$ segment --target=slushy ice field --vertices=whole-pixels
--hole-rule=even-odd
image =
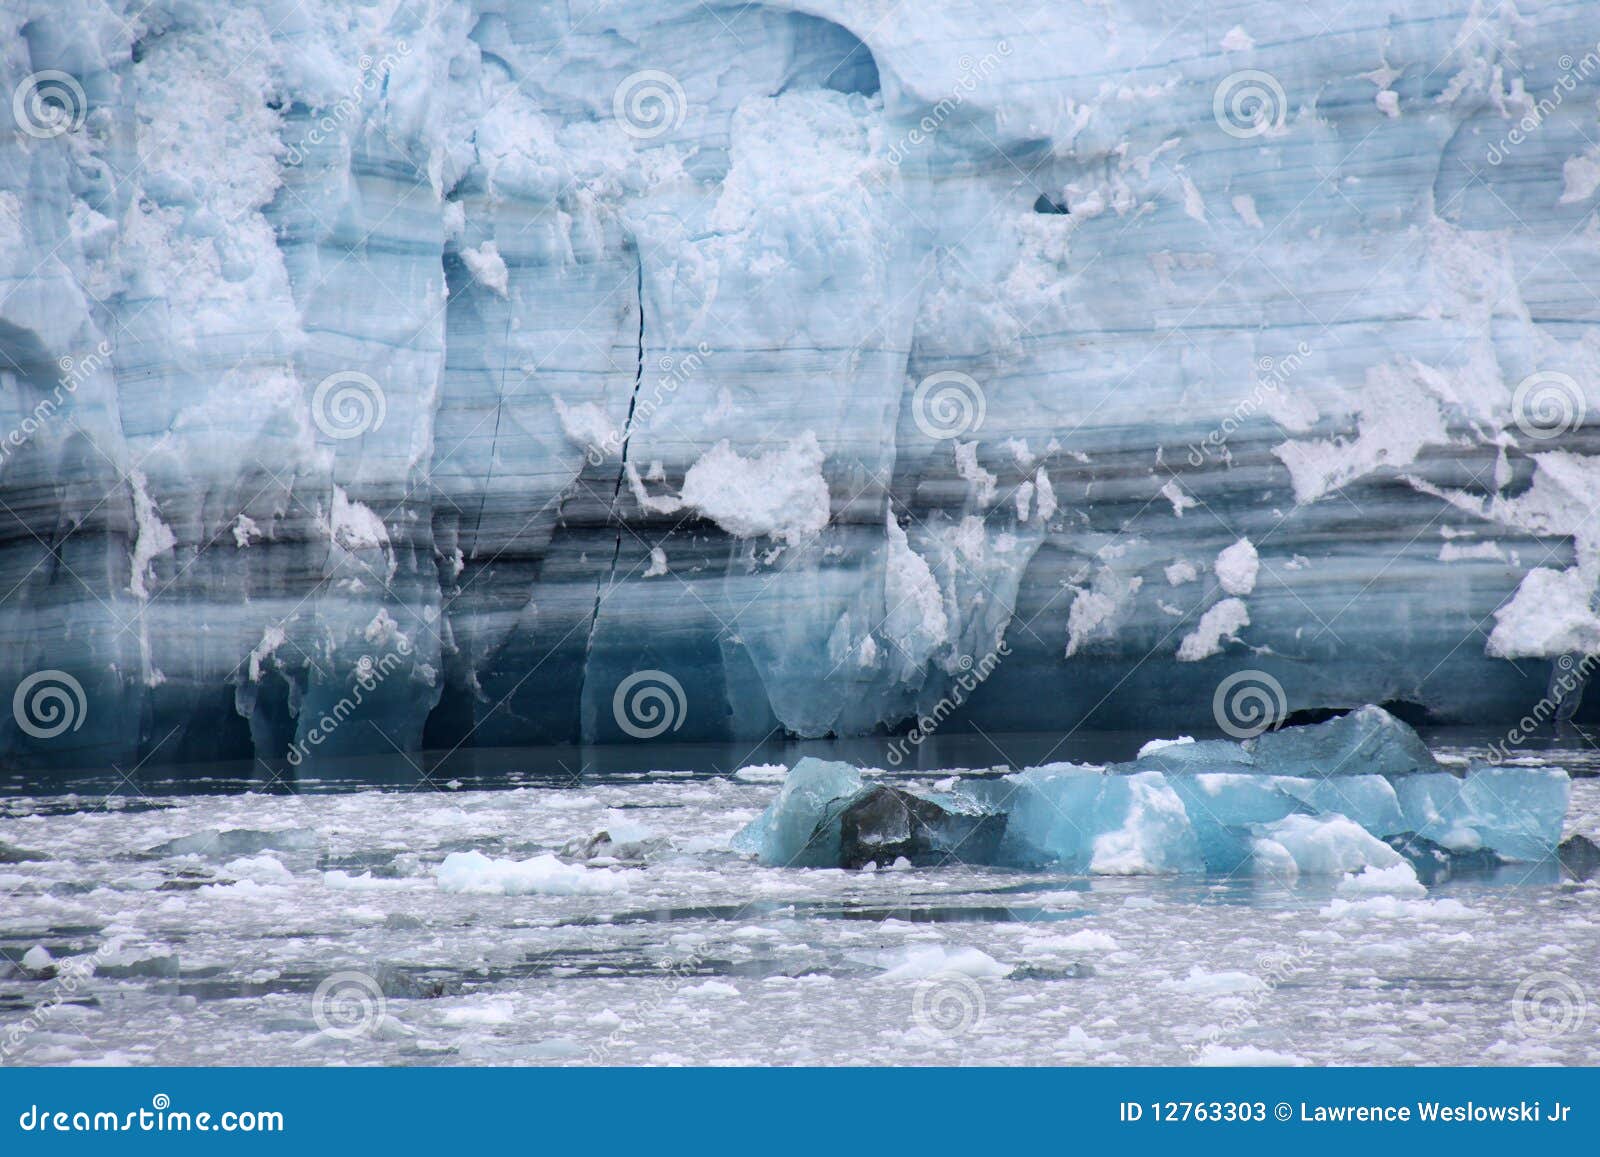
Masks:
[[[1366,883],[1352,874],[1233,873],[1113,875],[961,865],[867,869],[767,867],[729,841],[777,797],[785,769],[761,764],[727,772],[541,777],[498,791],[442,782],[401,790],[285,795],[15,796],[0,805],[0,1051],[6,1064],[1250,1064],[1600,1064],[1600,1021],[1586,995],[1600,990],[1600,889],[1547,862],[1510,864],[1431,885]],[[1575,773],[1562,835],[1600,839],[1600,786],[1590,749],[1540,753]],[[928,791],[939,777],[878,777],[878,781]],[[1483,752],[1435,746],[1447,766]]]

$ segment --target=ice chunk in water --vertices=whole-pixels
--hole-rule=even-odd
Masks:
[[[1012,863],[1058,866],[1069,870],[1113,874],[1203,870],[1204,862],[1186,809],[1164,775],[1153,771],[1120,776],[1097,769],[1061,764],[1026,770],[989,787],[1003,800],[1008,819],[1003,852]]]
[[[1284,875],[1345,873],[1409,862],[1429,882],[1477,861],[1553,859],[1567,808],[1570,783],[1561,769],[1472,766],[1464,777],[1443,771],[1409,727],[1375,706],[1334,721],[1260,736],[1251,749],[1220,741],[1166,745],[1109,768],[1057,762],[1007,776],[953,781],[945,793],[922,795],[883,785],[864,786],[858,771],[842,763],[801,760],[768,810],[735,837],[732,845],[773,865],[853,866],[902,858],[928,864],[951,856],[963,862],[1112,874],[1253,870]]]
[[[858,770],[848,764],[807,757],[799,761],[787,776],[776,800],[759,817],[733,837],[731,844],[735,850],[757,855],[763,863],[772,866],[837,866],[841,852],[840,816],[848,802],[860,792],[864,783]]]
[[[1206,740],[1197,742],[1171,743],[1152,749],[1146,743],[1137,759],[1129,763],[1113,764],[1110,769],[1116,771],[1155,771],[1169,774],[1214,771],[1248,771],[1254,764],[1253,756],[1241,744],[1227,740]]]
[[[1441,770],[1439,765],[1415,731],[1380,707],[1370,704],[1327,722],[1264,733],[1248,742],[1257,771],[1296,776],[1400,775]]]
[[[1251,856],[1253,838],[1250,825],[1272,822],[1308,808],[1297,795],[1296,788],[1303,789],[1307,781],[1235,772],[1209,772],[1191,775],[1170,775],[1168,781],[1186,809],[1208,871],[1231,872],[1242,866]]]
[[[1006,816],[973,809],[962,798],[948,794],[929,799],[895,787],[877,785],[866,788],[849,802],[840,814],[840,867],[859,868],[871,863],[887,866],[902,860],[917,866],[936,865],[949,861],[989,864],[996,862],[999,844],[1006,825]]]
[[[1292,863],[1295,874],[1336,875],[1358,872],[1367,867],[1386,869],[1406,862],[1399,853],[1343,814],[1314,816],[1297,814],[1258,827],[1255,852],[1258,866],[1273,874]]]
[[[1474,763],[1463,778],[1446,773],[1403,777],[1394,783],[1403,814],[1405,829],[1436,842],[1456,854],[1487,849],[1510,861],[1537,861],[1554,856],[1559,843],[1572,787],[1566,771],[1554,768],[1508,768]]]
[[[1345,815],[1376,836],[1383,837],[1406,830],[1401,807],[1394,787],[1390,780],[1380,775],[1342,775],[1317,779],[1284,777],[1280,781],[1286,789],[1305,802],[1313,813],[1336,813]]]

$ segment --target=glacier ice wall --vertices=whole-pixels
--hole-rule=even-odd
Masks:
[[[681,0],[610,3],[9,0],[0,9],[0,87],[13,118],[0,142],[0,689],[16,689],[0,748],[10,766],[288,758],[470,746],[871,733],[922,719],[987,729],[1210,725],[1216,688],[1247,672],[1291,710],[1405,699],[1446,720],[1516,720],[1543,694],[1551,672],[1600,652],[1600,464],[1584,414],[1596,398],[1600,13],[1591,3],[1365,0],[1334,12],[1250,3],[814,0],[721,6]]]

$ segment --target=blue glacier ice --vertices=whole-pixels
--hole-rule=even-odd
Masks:
[[[1235,674],[1255,677],[1268,723],[1289,713],[1403,702],[1431,721],[1545,727],[1578,699],[1540,707],[1553,678],[1600,653],[1600,465],[1585,418],[1597,400],[1600,9],[1585,0],[1366,0],[1337,9],[1217,1],[1200,21],[1159,0],[926,0],[910,12],[846,0],[709,5],[693,0],[445,0],[422,7],[388,0],[8,0],[1,8],[0,242],[0,694],[0,762],[38,768],[252,759],[304,769],[330,758],[563,743],[699,742],[900,733],[928,719],[946,731],[1241,731],[1214,695]],[[1073,845],[1072,863],[1134,862],[1189,798],[1138,774],[1089,788],[1076,772],[1040,772],[1018,791],[1077,798],[1130,836],[1119,846]],[[1399,804],[1451,836],[1479,830],[1483,801],[1419,787]],[[1325,799],[1306,789],[1304,806],[1382,813],[1383,799]],[[1212,845],[1205,833],[1161,846],[1176,868]],[[628,712],[647,673],[655,715]]]
[[[1376,706],[1369,706],[1340,720],[1281,730],[1275,744],[1236,745],[1236,771],[1197,770],[1224,761],[1223,743],[1169,745],[1122,766],[1050,764],[999,777],[960,778],[923,797],[961,813],[1003,817],[1003,837],[996,842],[948,840],[949,857],[964,862],[1109,875],[1257,872],[1279,878],[1380,872],[1384,881],[1411,857],[1438,855],[1476,865],[1549,861],[1558,854],[1572,784],[1565,770],[1547,767],[1500,767],[1474,762],[1458,774],[1441,769],[1411,729]],[[840,815],[875,788],[850,766],[807,758],[795,765],[774,802],[732,840],[734,849],[779,866],[840,866]],[[1364,753],[1366,767],[1398,759],[1397,771],[1345,773],[1326,759],[1329,752]],[[1160,770],[1140,766],[1164,757],[1174,765]],[[955,818],[930,816],[929,827]],[[1415,886],[1418,876],[1408,868],[1404,878]]]

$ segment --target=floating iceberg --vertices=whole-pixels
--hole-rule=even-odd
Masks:
[[[1369,706],[1345,717],[1260,737],[1251,743],[1206,742],[1165,747],[1131,763],[1100,767],[1055,763],[996,778],[963,778],[929,793],[869,782],[848,765],[808,759],[799,762],[771,806],[734,838],[733,846],[773,865],[856,867],[905,854],[914,863],[953,861],[1055,869],[1092,874],[1227,873],[1244,870],[1280,878],[1357,875],[1367,889],[1399,877],[1436,883],[1456,871],[1508,862],[1548,860],[1557,854],[1571,787],[1565,770],[1472,765],[1459,774],[1441,769],[1411,728],[1379,708]]]

